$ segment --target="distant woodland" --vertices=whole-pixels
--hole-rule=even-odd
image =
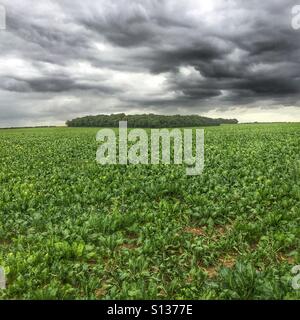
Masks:
[[[131,128],[169,128],[188,127],[211,126],[218,126],[222,124],[237,124],[239,120],[233,119],[224,119],[220,118],[216,119],[209,118],[196,115],[159,115],[151,114],[131,115],[127,115],[123,113],[118,114],[104,115],[88,116],[82,117],[67,121],[66,124],[69,127],[119,127],[119,121],[127,121],[128,127]]]

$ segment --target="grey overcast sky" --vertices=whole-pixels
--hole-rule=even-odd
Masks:
[[[0,30],[0,127],[11,126],[63,124],[68,119],[91,114],[124,112],[130,113],[197,114],[215,117],[236,117],[240,122],[255,121],[300,121],[300,30],[294,30],[291,25],[292,7],[298,4],[296,0],[250,0],[246,1],[228,0],[86,0],[0,0],[6,11],[6,30]]]

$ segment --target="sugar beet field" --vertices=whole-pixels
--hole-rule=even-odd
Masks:
[[[201,176],[186,176],[184,166],[172,165],[98,165],[95,160],[97,145],[95,138],[98,128],[56,128],[0,130],[0,265],[4,267],[7,275],[7,289],[0,291],[0,299],[285,299],[300,298],[300,292],[292,287],[292,267],[300,264],[299,240],[300,230],[300,124],[263,124],[259,125],[229,125],[205,128],[205,169]]]

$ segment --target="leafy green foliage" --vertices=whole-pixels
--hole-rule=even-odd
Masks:
[[[0,292],[1,299],[251,299],[285,299],[300,298],[300,293],[291,287],[291,267],[300,263],[299,250],[300,200],[299,177],[300,124],[273,124],[269,125],[229,125],[205,129],[205,169],[202,175],[191,177],[185,175],[185,167],[176,165],[130,166],[115,165],[101,166],[95,162],[97,129],[60,128],[0,130],[0,263],[7,272],[7,289]]]

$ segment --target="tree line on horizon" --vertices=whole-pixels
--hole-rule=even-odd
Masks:
[[[239,120],[233,119],[221,119],[223,118],[214,119],[197,115],[163,115],[149,114],[131,115],[127,115],[123,113],[116,114],[106,115],[102,114],[93,116],[87,116],[81,117],[66,121],[66,125],[69,127],[108,127],[113,128],[118,127],[120,121],[127,121],[128,127],[131,128],[166,128],[187,127],[210,126],[218,126],[222,124],[237,124]]]

